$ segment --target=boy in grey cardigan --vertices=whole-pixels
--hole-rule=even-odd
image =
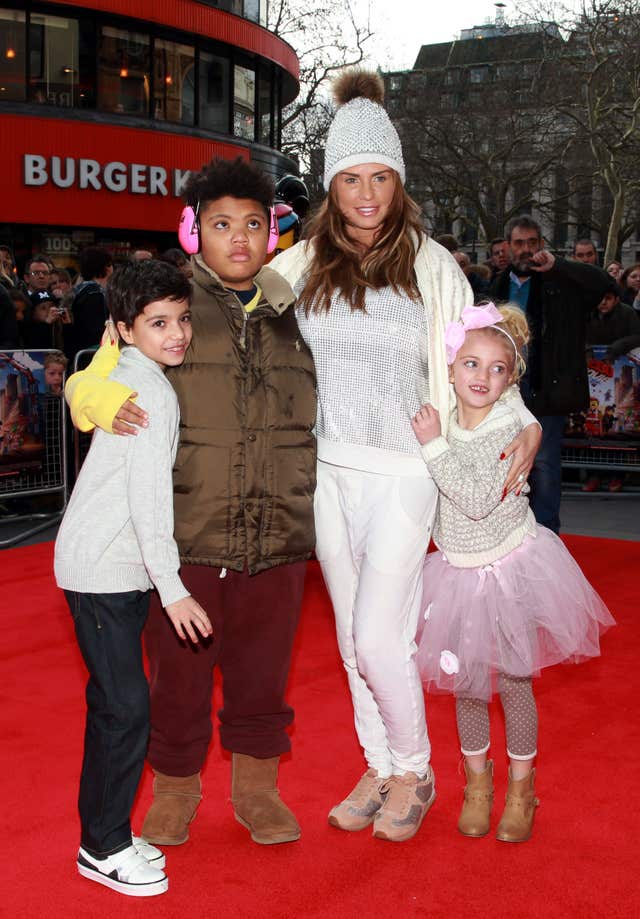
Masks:
[[[63,588],[73,616],[78,643],[89,672],[85,745],[79,796],[81,843],[77,862],[79,874],[129,896],[152,896],[168,890],[163,853],[131,834],[130,813],[142,771],[149,735],[148,687],[142,663],[141,634],[148,613],[150,590],[154,585],[179,637],[198,641],[196,630],[205,638],[212,633],[209,617],[184,587],[179,576],[179,555],[173,536],[172,468],[178,444],[179,410],[176,396],[163,371],[182,362],[191,340],[190,307],[191,285],[172,265],[154,261],[127,264],[113,274],[109,284],[110,310],[124,351],[111,378],[134,390],[152,411],[152,422],[135,437],[117,438],[97,430],[72,495],[56,541],[54,566],[57,585]]]

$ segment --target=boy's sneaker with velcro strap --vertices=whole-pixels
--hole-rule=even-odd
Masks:
[[[143,856],[151,866],[157,869],[164,869],[166,864],[166,858],[164,854],[160,849],[138,836],[132,835],[132,842],[134,846]]]
[[[168,879],[162,870],[152,866],[136,846],[132,845],[103,859],[96,858],[81,847],[78,853],[77,862],[78,872],[84,877],[94,881],[125,895],[139,897],[155,896],[166,892],[168,888]]]

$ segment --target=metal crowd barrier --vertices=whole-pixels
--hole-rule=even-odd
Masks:
[[[92,438],[92,432],[83,432],[73,427],[74,480],[76,479],[90,447]],[[73,364],[73,373],[86,368],[91,361],[98,347],[92,347],[81,351],[76,354]]]
[[[46,392],[41,374],[44,357],[53,350],[20,349],[0,352],[0,368],[3,372],[0,378],[0,524],[18,528],[9,537],[0,539],[0,548],[12,546],[50,527],[61,519],[68,501],[68,474],[66,442],[66,408],[63,395]],[[51,502],[38,500],[46,496],[59,499],[54,510],[46,509]],[[14,512],[15,503],[19,509]]]

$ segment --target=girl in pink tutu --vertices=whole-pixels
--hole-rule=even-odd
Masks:
[[[467,782],[458,828],[466,836],[485,836],[489,830],[493,790],[493,762],[486,759],[490,744],[487,702],[497,687],[505,713],[507,748],[510,764],[506,805],[496,832],[498,840],[520,843],[531,835],[537,801],[534,788],[538,717],[530,679],[542,668],[563,661],[576,662],[599,654],[599,635],[615,621],[561,541],[552,531],[537,525],[528,504],[526,483],[509,493],[504,489],[510,462],[500,461],[501,454],[521,429],[521,422],[500,395],[524,372],[522,351],[529,337],[525,315],[517,308],[506,306],[498,310],[492,303],[464,309],[460,322],[449,323],[444,336],[457,405],[446,438],[442,437],[439,413],[430,405],[424,405],[411,421],[428,467],[441,495],[433,538],[439,550],[426,558],[424,576],[424,620],[419,638],[418,663],[424,680],[430,687],[455,693],[457,722]]]

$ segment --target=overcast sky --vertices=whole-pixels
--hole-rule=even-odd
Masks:
[[[368,44],[370,61],[385,70],[396,70],[412,68],[421,45],[449,41],[459,36],[460,30],[494,21],[496,13],[495,3],[490,0],[412,0],[352,0],[356,9],[366,16],[367,6],[371,11],[371,28],[376,34]],[[504,0],[507,22],[510,15],[517,16],[520,4],[512,0]]]

